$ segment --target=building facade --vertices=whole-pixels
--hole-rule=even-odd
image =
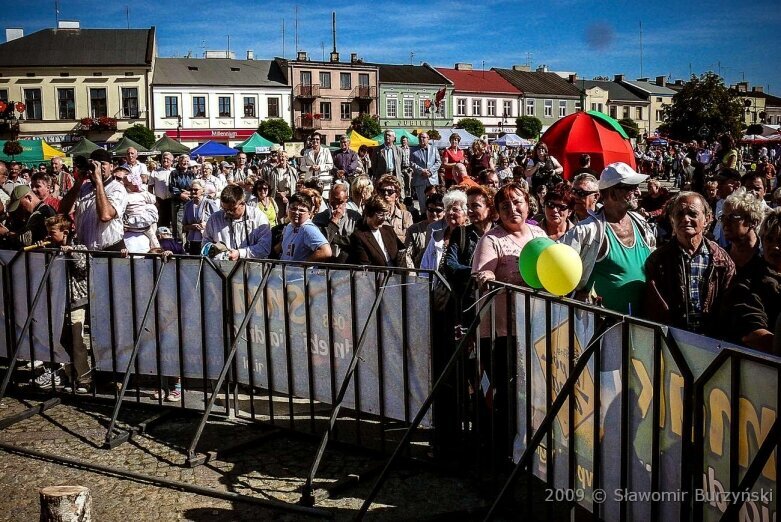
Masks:
[[[748,82],[742,81],[731,87],[735,93],[739,96],[743,105],[743,122],[745,126],[756,124],[769,123],[767,116],[767,96],[762,86],[749,86]]]
[[[638,125],[638,130],[641,135],[650,133],[647,119],[651,102],[635,94],[616,82],[608,80],[587,80],[577,79],[574,75],[568,80],[582,92],[584,110],[594,110],[610,116],[616,120],[631,119]]]
[[[646,120],[649,135],[655,133],[663,122],[665,107],[672,105],[672,99],[676,91],[666,86],[666,76],[660,76],[656,77],[655,82],[650,82],[648,78],[641,78],[634,81],[626,80],[623,75],[616,75],[613,80],[623,86],[633,93],[649,102],[648,112]],[[640,125],[640,121],[634,120]]]
[[[530,71],[524,66],[516,66],[511,69],[495,69],[495,71],[520,91],[520,116],[532,116],[538,118],[543,124],[542,131],[547,130],[553,123],[566,116],[582,109],[580,91],[573,85],[557,74],[549,71],[544,66],[535,71]],[[513,128],[515,123],[513,118]]]
[[[451,127],[453,119],[450,110],[453,90],[452,83],[435,69],[426,64],[420,66],[412,65],[397,65],[377,64],[379,71],[379,122],[382,128],[401,128],[409,131],[418,130],[427,130],[438,127]],[[436,99],[438,92],[444,92],[444,96],[437,107]]]
[[[339,53],[331,53],[330,62],[310,60],[306,52],[298,52],[295,60],[275,59],[284,73],[288,84],[292,90],[292,117],[294,128],[294,139],[303,139],[316,131],[324,137],[324,143],[336,142],[339,137],[347,133],[353,119],[361,114],[378,115],[378,66],[364,63],[353,53],[349,62],[339,62]]]
[[[62,23],[59,29],[46,29],[24,36],[21,30],[7,30],[7,42],[0,45],[0,99],[7,103],[14,102],[14,110],[21,101],[25,110],[5,114],[0,124],[0,138],[43,139],[57,147],[70,147],[83,137],[99,143],[118,140],[124,130],[135,124],[149,125],[150,107],[148,89],[156,55],[155,28],[143,29],[80,29],[78,23]]]
[[[164,133],[190,147],[195,147],[210,140],[233,146],[245,140],[255,132],[262,121],[269,118],[280,118],[292,125],[291,109],[292,103],[291,90],[277,62],[273,60],[239,60],[220,58],[191,59],[187,58],[159,58],[156,63],[152,83],[152,129],[158,137]]]

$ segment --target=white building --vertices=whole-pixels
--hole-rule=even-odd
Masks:
[[[261,121],[268,118],[280,118],[291,124],[291,89],[277,63],[271,60],[237,60],[222,58],[193,59],[185,58],[160,58],[156,60],[152,84],[152,129],[158,137],[164,133],[191,148],[210,140],[233,146],[243,141],[256,131]]]

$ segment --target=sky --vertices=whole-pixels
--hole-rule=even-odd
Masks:
[[[547,65],[550,71],[576,72],[581,79],[624,74],[628,78],[667,76],[670,80],[683,79],[709,71],[720,73],[729,85],[744,80],[781,97],[781,70],[777,55],[781,42],[781,10],[777,0],[687,2],[664,0],[648,2],[606,0],[601,2],[566,0],[483,0],[479,2],[461,0],[420,2],[344,0],[340,2],[272,2],[252,0],[134,0],[59,0],[60,20],[79,20],[82,28],[156,28],[159,57],[203,56],[205,50],[232,50],[240,60],[252,49],[257,60],[278,56],[293,57],[295,49],[307,51],[311,60],[327,59],[332,48],[331,13],[336,10],[337,48],[344,62],[354,52],[366,62],[405,64],[426,62],[437,67],[452,67],[457,62],[471,63],[475,69],[508,68],[516,64]],[[27,34],[56,25],[55,0],[0,0],[0,18],[3,28],[22,27]]]

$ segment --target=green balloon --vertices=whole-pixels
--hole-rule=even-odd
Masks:
[[[519,271],[525,283],[532,288],[538,289],[542,289],[543,286],[538,276],[537,269],[537,262],[539,257],[545,249],[557,243],[548,237],[537,237],[528,242],[523,248],[519,257]]]

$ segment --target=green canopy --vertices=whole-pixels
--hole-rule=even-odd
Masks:
[[[269,152],[272,145],[274,145],[272,142],[264,138],[256,132],[238,146],[234,147],[246,153],[264,153]]]
[[[144,147],[132,140],[126,137],[122,137],[122,139],[110,150],[114,156],[121,156],[126,154],[127,150],[132,147],[136,149],[140,153],[148,153],[152,151]]]
[[[0,140],[0,160],[7,161],[15,161],[27,164],[44,162],[56,157],[64,156],[65,153],[49,145],[43,140],[18,140],[19,144],[22,148],[22,153],[13,156],[9,156],[2,152],[7,140]]]
[[[159,151],[160,153],[167,152],[174,154],[189,154],[190,149],[182,144],[178,141],[170,137],[165,133],[152,147],[152,151]]]
[[[89,156],[91,152],[101,147],[93,142],[85,138],[84,138],[79,142],[67,152],[67,155],[75,157],[75,156],[80,155],[85,157]]]
[[[624,139],[630,139],[626,132],[618,121],[611,117],[603,113],[594,110],[590,110],[586,113],[593,117],[599,119],[603,121],[618,132]]]
[[[402,136],[406,136],[408,138],[410,146],[418,146],[419,142],[418,138],[406,130],[404,129],[392,129],[396,135],[396,144],[400,145]],[[370,139],[378,142],[380,144],[384,143],[384,132]]]

